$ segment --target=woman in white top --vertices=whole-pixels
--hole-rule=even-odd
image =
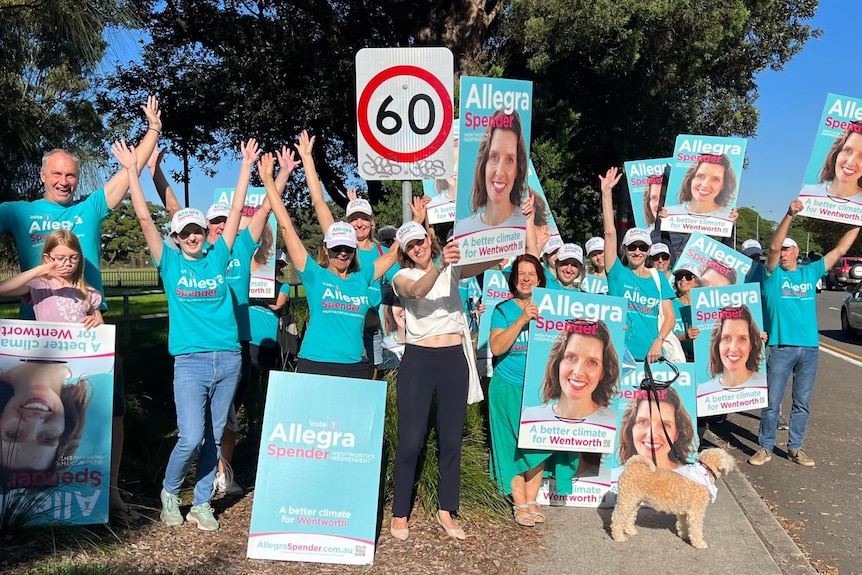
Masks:
[[[417,222],[406,222],[397,232],[401,270],[394,276],[393,287],[405,311],[405,347],[397,381],[398,441],[394,465],[394,489],[393,516],[390,531],[393,537],[405,541],[408,537],[408,517],[412,507],[412,496],[417,463],[426,439],[427,422],[432,400],[436,394],[437,408],[436,425],[439,441],[438,521],[450,537],[464,539],[465,533],[451,517],[459,505],[461,443],[470,379],[478,381],[469,330],[458,288],[459,278],[477,275],[497,262],[489,262],[462,267],[453,267],[461,259],[457,243],[451,242],[445,246],[439,261],[435,261],[441,250]]]

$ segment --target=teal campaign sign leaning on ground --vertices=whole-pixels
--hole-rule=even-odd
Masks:
[[[386,388],[386,382],[271,371],[270,375],[258,463],[254,500],[247,552],[249,558],[344,564],[372,564],[375,546]]]
[[[3,437],[0,447],[0,511],[8,521],[21,526],[104,523],[108,522],[115,328],[104,324],[88,330],[79,324],[4,320],[0,324],[0,421]],[[57,438],[56,442],[42,443],[46,434]]]

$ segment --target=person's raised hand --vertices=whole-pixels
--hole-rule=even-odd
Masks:
[[[272,153],[266,153],[261,156],[257,163],[258,171],[259,175],[264,183],[274,183],[273,174],[275,161]]]
[[[282,146],[281,150],[276,150],[276,155],[280,169],[285,172],[285,169],[289,175],[295,168],[301,164],[301,160],[295,156],[294,152],[286,146]]]
[[[423,196],[414,196],[412,199],[412,203],[407,203],[407,205],[411,210],[413,214],[413,219],[416,223],[423,224],[427,216],[427,202],[425,201]]]
[[[620,180],[623,174],[615,166],[608,169],[605,176],[599,175],[601,186],[601,191],[604,193],[610,193]]]
[[[550,233],[547,225],[537,226],[535,234],[536,238],[536,245],[540,251],[541,251],[550,239]]]
[[[151,172],[155,172],[155,171],[161,163],[165,154],[165,150],[161,149],[157,146],[153,151],[147,161],[147,167]]]
[[[137,169],[137,158],[135,152],[134,147],[129,147],[124,140],[117,140],[111,146],[111,152],[124,168],[128,170],[133,169]]]
[[[804,208],[802,201],[798,199],[794,199],[790,204],[788,210],[787,215],[794,217],[801,212]]]
[[[525,217],[531,217],[533,213],[534,205],[534,194],[529,192],[527,198],[523,201],[522,206],[522,212]]]
[[[662,207],[657,214],[658,218],[663,219],[668,217],[668,211],[666,207]]]
[[[241,144],[240,148],[242,155],[242,162],[244,166],[250,167],[254,165],[258,158],[260,152],[258,144],[255,138],[251,138],[246,142]]]
[[[295,147],[302,159],[311,158],[314,143],[316,137],[312,136],[310,137],[307,130],[303,130],[300,134]]]
[[[730,218],[732,222],[736,222],[738,218],[739,213],[736,207],[735,207],[731,210],[730,214]]]
[[[349,201],[353,201],[357,199],[358,199],[357,190],[356,188],[349,188],[346,190],[346,194]]]
[[[457,263],[460,259],[460,250],[456,241],[451,241],[443,247],[443,252],[438,265],[438,269],[442,272],[448,265]]]
[[[152,96],[148,96],[146,105],[142,105],[141,107],[148,121],[148,128],[154,130],[158,133],[160,133],[162,128],[161,116],[161,112],[157,98],[151,95]]]

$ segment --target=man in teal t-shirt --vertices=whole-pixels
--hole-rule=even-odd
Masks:
[[[770,461],[775,443],[779,410],[789,379],[793,375],[793,400],[789,425],[788,457],[792,461],[805,467],[815,467],[815,461],[803,452],[802,447],[810,411],[810,403],[816,381],[819,358],[819,336],[815,301],[817,281],[849,250],[858,235],[859,228],[855,227],[845,233],[834,248],[821,259],[806,265],[798,264],[799,250],[797,243],[787,236],[791,221],[804,207],[799,199],[792,201],[787,213],[779,225],[773,237],[764,272],[763,292],[765,297],[765,308],[770,327],[768,344],[769,352],[767,363],[768,405],[762,410],[758,441],[760,448],[749,460],[750,464],[758,466]]]

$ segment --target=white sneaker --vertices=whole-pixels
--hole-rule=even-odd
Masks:
[[[218,473],[214,485],[214,490],[215,494],[220,494],[230,496],[240,496],[244,495],[243,489],[234,481],[232,477],[228,477],[228,473]]]

